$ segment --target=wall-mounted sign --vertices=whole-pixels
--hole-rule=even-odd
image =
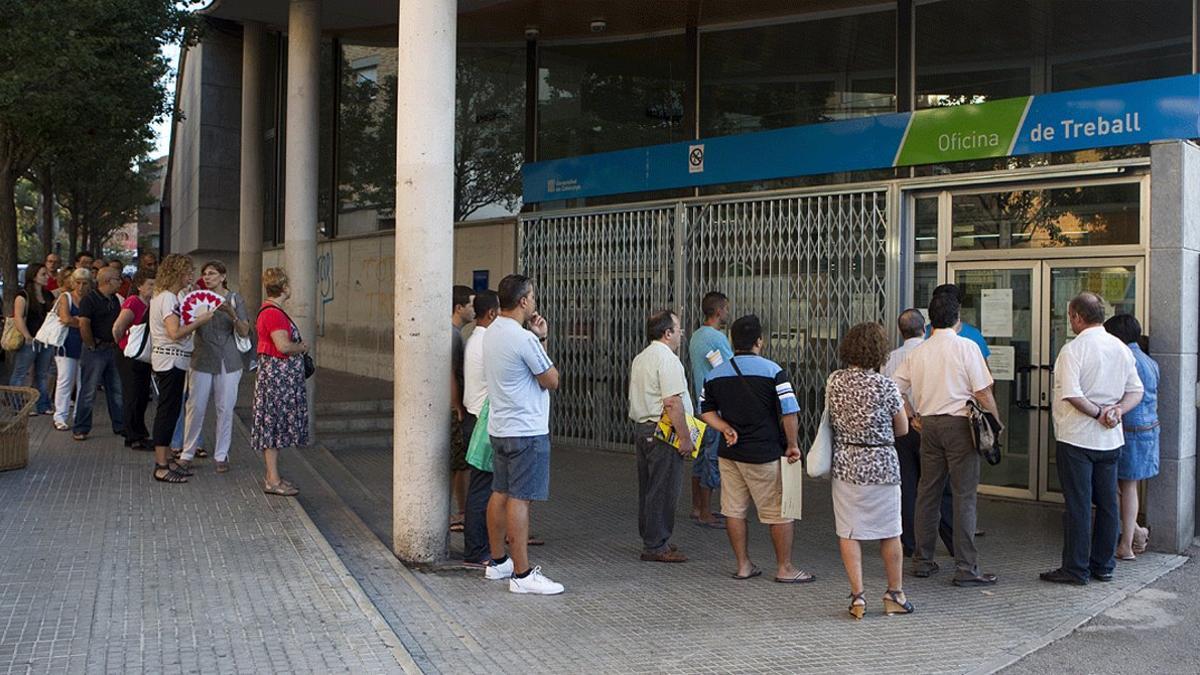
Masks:
[[[660,145],[527,164],[523,167],[524,201],[532,203],[564,199],[765,180],[828,173],[1137,144],[1149,141],[1200,138],[1200,74],[1177,77],[902,113]]]

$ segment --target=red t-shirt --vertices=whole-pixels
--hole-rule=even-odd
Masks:
[[[58,287],[58,283],[56,277],[51,274],[46,285],[46,291],[55,291]]]
[[[120,309],[130,309],[135,317],[131,326],[141,323],[149,306],[137,295],[133,295],[125,299]],[[128,329],[118,342],[119,348],[123,351],[127,344],[129,336]]]
[[[289,356],[280,352],[275,345],[270,333],[280,330],[288,331],[290,337],[294,337],[291,332],[291,322],[284,312],[277,307],[269,303],[264,303],[256,321],[256,331],[258,336],[257,353],[278,358],[285,358]]]

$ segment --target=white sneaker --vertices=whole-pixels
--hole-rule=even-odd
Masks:
[[[511,593],[526,594],[555,595],[564,592],[564,585],[554,582],[542,574],[540,566],[536,566],[526,577],[521,579],[514,577],[509,578],[509,589]]]
[[[489,580],[502,580],[510,578],[514,571],[513,561],[510,557],[500,564],[489,564],[485,569],[485,578]]]

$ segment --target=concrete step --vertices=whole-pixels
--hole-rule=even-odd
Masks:
[[[393,399],[370,399],[368,400],[334,401],[317,401],[314,407],[314,411],[317,416],[384,413],[391,413],[393,409]]]
[[[392,433],[390,429],[385,431],[362,431],[322,434],[319,439],[320,443],[336,454],[338,450],[346,449],[369,450],[392,450]]]
[[[391,413],[365,413],[361,414],[317,415],[315,422],[315,428],[318,434],[338,434],[352,432],[375,431],[391,431],[393,424],[393,419]]]

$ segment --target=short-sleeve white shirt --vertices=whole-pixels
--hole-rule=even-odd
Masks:
[[[694,414],[683,365],[677,354],[661,341],[655,340],[636,356],[631,366],[629,392],[629,418],[635,422],[657,421],[662,415],[665,399],[677,395],[681,396],[687,414]]]
[[[951,328],[934,330],[930,337],[912,349],[896,369],[893,377],[901,392],[915,407],[917,413],[923,416],[940,415],[967,416],[967,402],[974,398],[974,393],[990,386],[993,380],[979,347],[969,339],[961,337]]]
[[[1080,411],[1065,399],[1083,397],[1101,407],[1117,403],[1127,392],[1143,391],[1143,385],[1137,374],[1135,360],[1130,349],[1100,326],[1094,326],[1084,330],[1073,340],[1063,346],[1055,360],[1053,390],[1053,420],[1056,440],[1078,447],[1093,450],[1115,450],[1125,443],[1122,425],[1110,429],[1105,427],[1097,420]]]
[[[178,318],[179,297],[175,294],[165,290],[157,293],[152,299],[149,308],[148,326],[151,336],[152,351],[151,356],[152,371],[163,372],[176,368],[184,370],[189,369],[193,347],[193,334],[189,334],[181,341],[172,341],[166,335],[165,318],[174,313]]]
[[[537,377],[554,366],[536,336],[511,318],[501,316],[488,327],[483,341],[484,367],[488,397],[490,401],[488,431],[489,435],[505,438],[548,435],[550,395],[537,381]]]
[[[476,325],[467,341],[464,353],[464,378],[463,405],[471,415],[478,416],[487,397],[486,376],[484,370],[483,339],[488,328]]]

